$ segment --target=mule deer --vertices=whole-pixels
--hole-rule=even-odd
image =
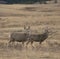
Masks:
[[[24,28],[25,31],[21,33],[22,32],[14,32],[10,34],[10,39],[9,44],[12,42],[16,42],[14,41],[18,42],[22,42],[23,46],[25,41],[26,42],[28,38],[29,33],[28,35],[30,27],[31,26],[26,27],[25,25]]]
[[[40,45],[44,40],[46,40],[48,37],[49,33],[48,29],[45,29],[45,32],[41,34],[30,34],[30,38],[28,42],[27,41],[27,46],[29,42],[31,42],[31,46],[35,40],[35,42],[39,42]]]

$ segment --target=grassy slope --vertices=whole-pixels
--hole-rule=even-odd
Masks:
[[[0,8],[0,58],[3,59],[9,59],[7,58],[12,59],[21,59],[19,58],[24,59],[60,59],[60,5],[56,4],[57,5],[53,4],[49,4],[43,5],[45,4],[39,5],[40,4],[36,5],[35,4],[33,5],[22,5],[22,4],[20,5],[16,4],[18,5],[12,4],[14,5],[2,5],[1,3]],[[31,29],[34,30],[38,30],[38,32],[41,32],[43,28],[47,26],[53,30],[51,31],[57,31],[53,37],[49,39],[48,38],[46,43],[46,41],[44,42],[43,43],[41,48],[37,50],[37,48],[33,49],[32,50],[30,46],[27,50],[26,52],[26,48],[23,48],[21,52],[20,49],[21,49],[20,46],[17,45],[17,48],[13,47],[13,48],[6,47],[6,42],[7,44],[9,40],[8,40],[9,38],[8,37],[11,32],[14,31],[18,30],[19,31],[23,30],[23,26],[25,25],[31,25]],[[35,47],[38,46],[38,43],[34,43]]]

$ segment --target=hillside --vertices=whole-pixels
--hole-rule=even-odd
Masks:
[[[8,5],[0,4],[0,58],[3,59],[60,59],[60,4],[27,4],[29,5],[23,4],[16,4]],[[36,32],[40,33],[47,27],[53,32],[55,32],[51,35],[39,46],[38,42],[34,42],[34,47],[33,49],[29,43],[28,48],[27,50],[26,47],[22,47],[21,43],[19,42],[20,43],[15,42],[15,46],[11,45],[11,47],[7,47],[9,41],[9,37],[10,33],[16,31],[20,32],[23,31],[24,27],[25,24],[26,26],[29,25],[31,26],[31,30],[34,32],[38,31]]]

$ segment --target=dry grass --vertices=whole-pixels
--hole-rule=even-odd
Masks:
[[[42,5],[38,4],[26,5],[20,4],[22,5],[17,4],[16,6],[16,4],[10,5],[6,5],[0,4],[0,59],[60,59],[60,5],[58,4],[45,4],[47,5],[41,4]],[[44,41],[41,45],[40,47],[39,44],[35,42],[34,43],[34,47],[33,49],[29,43],[27,50],[26,47],[22,47],[21,43],[19,43],[15,42],[15,46],[12,45],[8,47],[7,45],[8,45],[9,38],[9,34],[14,31],[21,31],[19,32],[23,31],[23,26],[25,25],[30,25],[31,27],[31,29],[33,32],[40,33],[43,31],[46,26],[48,26],[53,32],[57,31],[55,32],[57,33],[53,33],[52,38],[50,35],[49,38]]]

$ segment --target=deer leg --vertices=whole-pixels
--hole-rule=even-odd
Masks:
[[[33,42],[33,41],[31,41],[31,45],[34,49]]]
[[[29,39],[26,44],[26,49],[30,41]]]
[[[22,42],[22,46],[24,47],[24,42]]]
[[[11,39],[8,43],[8,47],[12,47],[10,46],[13,45],[13,41]]]
[[[11,39],[10,41],[7,43],[11,43]]]
[[[15,45],[13,43],[16,41],[14,40],[10,40],[9,43],[10,46],[12,43],[13,47]]]
[[[8,42],[8,45],[9,47],[12,41],[11,40]]]
[[[10,40],[7,44],[7,47],[11,46],[10,45]]]
[[[28,45],[30,41],[29,41],[25,44]]]
[[[27,46],[31,41],[29,37],[27,40],[26,46],[27,48]]]
[[[39,49],[41,46],[41,42],[39,42]]]

